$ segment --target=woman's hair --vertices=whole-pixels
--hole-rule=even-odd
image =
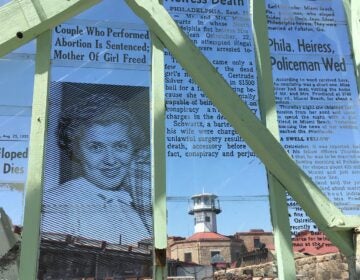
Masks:
[[[138,122],[130,112],[126,101],[121,100],[120,98],[112,95],[101,94],[87,96],[74,104],[67,107],[62,113],[59,121],[58,130],[58,141],[60,148],[66,151],[70,159],[75,159],[74,147],[79,139],[83,130],[92,125],[97,124],[106,126],[114,123],[118,123],[126,125],[128,129],[128,135],[136,151],[146,146],[145,135]]]

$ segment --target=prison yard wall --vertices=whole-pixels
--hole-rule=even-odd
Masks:
[[[329,254],[317,256],[306,256],[298,258],[295,262],[296,268],[297,279],[302,280],[334,280],[349,279],[348,269],[348,265],[346,261],[346,258],[339,253]],[[224,270],[216,272],[214,279],[219,280],[223,280],[227,279],[236,280],[249,279],[258,280],[262,279],[265,280],[277,279],[276,270],[274,262],[270,262],[262,264],[244,267]]]

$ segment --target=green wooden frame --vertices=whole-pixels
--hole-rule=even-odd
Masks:
[[[280,138],[277,119],[274,88],[273,84],[272,71],[270,60],[270,53],[268,45],[268,35],[265,5],[265,0],[252,1],[251,12],[253,16],[253,30],[256,59],[258,89],[259,103],[261,118],[264,124],[279,142]],[[268,177],[269,198],[271,213],[271,219],[273,228],[275,249],[277,264],[277,270],[279,279],[290,279],[295,277],[296,273],[291,236],[290,223],[288,216],[288,209],[285,189],[272,173],[268,170],[267,179]]]
[[[275,242],[281,251],[285,250],[281,257],[281,266],[288,264],[291,253],[289,249],[288,222],[284,222],[284,189],[286,189],[318,226],[347,257],[355,259],[356,255],[352,232],[360,225],[360,216],[345,216],[328,199],[304,172],[296,164],[278,142],[278,133],[276,127],[276,115],[267,115],[273,100],[262,102],[263,118],[266,127],[256,118],[211,64],[177,25],[158,0],[126,0],[129,6],[146,22],[152,33],[153,47],[153,63],[163,64],[161,59],[163,46],[167,47],[172,54],[263,162],[269,171],[270,185],[270,196],[280,196],[279,201],[271,202],[272,208],[277,202],[282,205],[277,209],[273,208],[275,213],[272,218],[275,228]],[[4,19],[0,27],[0,57],[42,34],[38,39],[38,51],[34,90],[34,98],[29,165],[29,172],[26,195],[24,227],[20,269],[20,279],[36,279],[36,267],[38,247],[41,201],[43,142],[46,125],[46,99],[49,77],[49,51],[51,43],[50,29],[80,12],[101,1],[97,0],[81,0],[61,1],[41,0],[17,0],[0,7],[0,18]],[[152,183],[155,187],[153,191],[155,250],[159,250],[155,262],[155,279],[163,279],[166,274],[162,255],[167,244],[166,231],[166,204],[164,139],[160,139],[159,134],[164,138],[165,131],[163,89],[163,71],[158,68],[153,72],[152,98],[154,105],[152,113],[153,177]],[[359,16],[360,6],[359,1],[349,0],[343,2],[347,9],[355,54],[357,77],[359,77],[360,48],[359,43]],[[266,44],[256,42],[258,48],[256,49],[259,74],[264,81],[258,85],[260,95],[267,89],[273,92],[271,74],[269,77],[268,48],[259,47]],[[264,1],[254,1],[254,16],[256,20],[254,34],[254,38],[260,41],[262,36],[255,36],[264,29]],[[292,268],[281,271],[280,279],[288,279],[294,272]],[[204,69],[200,73],[197,69]],[[220,97],[217,92],[222,92]]]
[[[50,66],[51,34],[50,30],[41,34],[37,40],[37,50],[35,70],[34,87],[30,142],[32,147],[29,151],[28,174],[30,174],[27,179],[25,200],[24,221],[22,237],[22,242],[20,262],[20,269],[19,273],[20,279],[36,279],[36,274],[37,268],[40,237],[40,227],[42,196],[44,159],[47,124],[48,93],[50,74],[49,76]]]
[[[153,252],[154,256],[154,279],[159,279],[166,278],[167,273],[166,266],[167,231],[166,180],[166,165],[165,142],[165,112],[164,77],[164,63],[163,46],[161,42],[155,34],[151,33],[152,47],[152,67],[157,70],[152,72],[152,81],[157,81],[156,83],[152,82],[151,87],[151,97],[152,126],[151,130],[152,166],[152,186],[154,186],[152,190],[153,222],[153,239],[155,251]]]

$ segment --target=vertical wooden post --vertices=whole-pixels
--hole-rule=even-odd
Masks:
[[[167,240],[166,183],[166,165],[165,142],[165,104],[164,81],[164,46],[155,34],[151,33],[152,46],[151,89],[151,120],[152,118],[151,127],[152,175],[152,186],[153,190],[152,194],[153,200],[153,222],[154,256],[153,279],[166,279],[167,275],[166,256]]]
[[[268,42],[268,38],[267,21],[264,0],[251,0],[253,19],[253,33],[255,48],[258,83],[258,90],[261,118],[265,125],[278,141],[279,139],[279,133],[276,108],[275,97],[272,74],[272,68],[270,62],[270,54]],[[280,280],[295,279],[296,274],[291,237],[290,225],[288,215],[288,210],[285,190],[276,178],[267,170],[268,176],[269,196],[271,217],[273,228],[276,253],[277,266],[278,276]]]
[[[37,47],[35,71],[33,101],[30,139],[29,148],[29,156],[27,182],[25,192],[25,200],[24,223],[22,238],[21,254],[20,261],[20,280],[33,280],[37,279],[37,268],[39,252],[40,234],[41,205],[42,201],[43,171],[44,162],[45,142],[47,123],[47,116],[48,94],[50,74],[51,29],[41,34],[37,39]]]

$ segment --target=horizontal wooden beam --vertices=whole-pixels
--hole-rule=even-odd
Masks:
[[[34,1],[28,0],[14,0],[0,7],[0,17],[1,21],[0,28],[0,57],[1,57],[33,39],[45,31],[50,29],[83,11],[102,1],[100,0],[69,0],[65,1],[43,0],[38,0]]]

